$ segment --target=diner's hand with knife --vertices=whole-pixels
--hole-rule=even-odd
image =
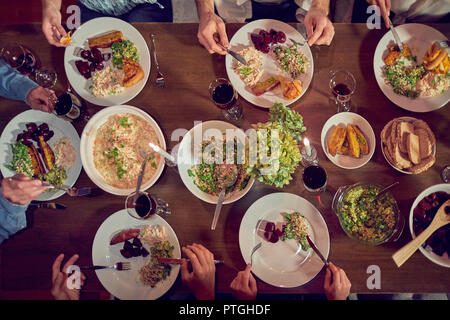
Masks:
[[[181,278],[184,284],[185,284],[191,289],[198,300],[214,300],[215,296],[215,269],[214,255],[202,245],[195,243],[182,248],[183,253],[188,257],[192,266],[192,271],[189,271],[187,259],[183,259],[181,266]]]

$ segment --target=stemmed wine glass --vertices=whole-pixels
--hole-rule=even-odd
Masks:
[[[351,105],[350,101],[351,97],[354,93],[356,88],[356,82],[353,74],[343,69],[340,69],[335,71],[331,71],[331,77],[329,82],[329,86],[335,98],[335,102],[337,107],[337,113],[342,112],[347,112],[351,110]]]
[[[216,105],[218,107],[223,110],[223,113],[226,119],[231,120],[237,120],[241,119],[243,115],[242,108],[238,102],[238,95],[236,91],[228,80],[223,78],[218,78],[211,82],[209,86],[209,91],[211,98]]]
[[[57,73],[52,69],[48,67],[40,67],[38,60],[35,54],[29,49],[22,45],[16,44],[8,44],[2,48],[0,52],[0,58],[4,59],[10,66],[25,75],[29,75],[33,77],[36,82],[41,86],[45,88],[52,88],[55,86],[57,79]]]
[[[172,213],[167,203],[163,200],[159,198],[156,198],[149,194],[142,191],[137,192],[139,193],[133,192],[127,196],[125,203],[125,207],[129,215],[137,219],[142,220],[150,218],[152,215],[157,214],[161,216],[166,217]]]

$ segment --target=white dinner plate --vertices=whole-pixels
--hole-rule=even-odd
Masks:
[[[450,184],[437,184],[426,189],[417,196],[411,207],[410,211],[409,222],[410,232],[413,239],[417,238],[416,237],[413,226],[414,209],[422,199],[435,192],[439,192],[440,191],[450,193]],[[420,245],[419,249],[423,255],[433,262],[441,266],[445,267],[450,268],[450,258],[446,252],[441,256],[440,256],[433,252],[431,248],[427,246],[426,248]]]
[[[16,173],[8,169],[5,165],[11,163],[12,159],[11,144],[16,143],[17,135],[26,129],[26,124],[30,122],[35,122],[38,126],[44,122],[48,124],[50,130],[54,131],[54,136],[47,143],[53,148],[57,141],[64,136],[68,138],[76,152],[76,159],[71,168],[66,171],[67,178],[63,185],[71,187],[75,184],[81,172],[82,164],[80,157],[80,138],[77,132],[70,122],[62,119],[53,114],[35,110],[28,110],[19,114],[10,121],[4,129],[0,138],[0,167],[3,177],[8,177],[12,176]],[[65,191],[56,191],[48,190],[35,199],[41,201],[46,201],[55,199],[63,195]],[[36,148],[38,143],[33,142]]]
[[[327,259],[330,249],[330,240],[327,225],[319,211],[307,200],[297,195],[288,193],[272,193],[261,198],[252,204],[245,214],[241,222],[239,232],[239,244],[242,255],[246,263],[250,263],[250,254],[255,245],[262,243],[261,248],[254,253],[252,272],[263,281],[277,287],[297,287],[305,284],[313,279],[320,271],[324,265],[320,258],[314,253],[311,248],[306,251],[299,251],[299,244],[294,240],[281,241],[281,239],[276,243],[268,242],[256,228],[260,220],[283,223],[284,219],[282,213],[300,212],[306,219],[312,232],[309,236],[323,255]]]
[[[108,184],[97,170],[94,163],[93,150],[97,131],[108,119],[111,115],[129,113],[138,116],[146,121],[154,129],[159,141],[159,145],[162,149],[166,150],[166,145],[163,133],[155,120],[151,116],[141,109],[127,105],[122,105],[120,106],[112,106],[104,109],[96,113],[89,121],[86,125],[82,133],[80,146],[81,154],[81,160],[85,171],[89,177],[98,187],[107,192],[116,195],[126,196],[135,191],[135,188],[125,189],[114,187]],[[165,165],[164,157],[161,156],[155,173],[151,179],[141,185],[141,190],[144,191],[151,187],[158,179],[162,173]]]
[[[373,64],[375,76],[378,84],[383,93],[391,102],[404,109],[415,112],[427,112],[436,110],[446,105],[450,100],[450,90],[442,94],[437,95],[433,97],[420,97],[413,99],[394,93],[393,89],[385,80],[382,73],[382,70],[385,64],[383,60],[388,53],[388,46],[394,44],[394,38],[391,31],[387,31],[378,44],[375,51]],[[408,45],[411,50],[413,55],[417,57],[417,62],[422,64],[424,54],[434,41],[448,40],[445,36],[435,29],[426,25],[412,23],[410,24],[405,24],[395,27],[396,30],[402,42]]]
[[[296,99],[290,100],[285,100],[279,87],[260,96],[255,96],[240,78],[238,74],[233,69],[234,59],[228,54],[225,59],[227,75],[231,83],[240,95],[249,102],[257,106],[265,108],[271,108],[275,102],[280,102],[286,105],[292,104],[303,96],[309,87],[314,73],[314,68],[313,57],[309,47],[306,43],[304,46],[298,46],[299,50],[304,54],[309,61],[309,65],[306,70],[306,73],[297,78],[302,82],[303,91]],[[306,40],[299,32],[289,25],[280,21],[268,19],[263,19],[247,23],[236,32],[231,39],[228,48],[236,52],[253,45],[250,37],[251,33],[257,33],[262,29],[269,31],[272,29],[284,32],[286,36],[286,42],[281,45],[289,45],[293,43],[289,40],[291,38],[297,42],[302,43]],[[262,53],[263,58],[262,61],[264,73],[260,80],[264,80],[271,76],[275,77],[281,74],[290,79],[290,75],[279,67],[271,54],[266,54]]]
[[[97,276],[106,290],[116,297],[123,300],[153,300],[158,298],[167,292],[173,285],[178,275],[180,267],[179,265],[173,265],[168,278],[160,282],[153,288],[142,283],[139,278],[139,269],[150,261],[151,254],[145,258],[141,256],[125,259],[119,251],[123,248],[124,242],[110,246],[111,235],[120,230],[136,228],[147,225],[160,225],[165,227],[167,239],[174,247],[173,254],[173,258],[181,258],[181,252],[178,239],[174,231],[166,221],[156,214],[145,220],[138,220],[130,216],[125,209],[123,209],[113,214],[106,219],[98,229],[94,239],[92,250],[92,260],[94,265],[112,265],[118,262],[130,262],[131,266],[131,270],[124,271],[110,270],[96,270]],[[150,253],[149,246],[143,242],[143,244]]]
[[[190,192],[198,198],[208,203],[217,204],[218,200],[218,196],[212,195],[202,191],[195,185],[193,178],[189,176],[188,172],[193,166],[195,162],[195,157],[193,156],[194,150],[198,150],[195,146],[201,146],[202,140],[209,141],[208,134],[215,133],[219,135],[225,133],[229,130],[235,133],[240,142],[244,143],[248,143],[248,139],[243,131],[230,123],[222,121],[208,121],[198,124],[193,128],[184,136],[182,141],[179,146],[177,160],[179,173],[183,182]],[[233,203],[243,197],[251,188],[254,182],[254,178],[251,177],[246,187],[242,190],[238,192],[234,192],[231,196],[226,196],[223,204]]]
[[[323,127],[321,134],[321,143],[324,152],[330,161],[339,167],[346,169],[356,169],[362,167],[370,160],[374,153],[376,145],[376,140],[374,132],[368,121],[358,114],[350,112],[342,112],[336,114],[327,120]],[[360,156],[360,158],[356,158],[349,156],[336,154],[336,156],[331,155],[328,150],[328,142],[334,129],[338,125],[345,126],[348,124],[354,124],[358,126],[366,138],[369,146],[369,154]]]
[[[102,17],[93,19],[83,24],[73,33],[71,45],[65,49],[64,60],[65,71],[68,79],[74,90],[84,99],[94,104],[102,106],[110,106],[123,104],[129,101],[139,94],[144,87],[150,74],[151,62],[149,50],[145,40],[138,30],[128,23],[120,19],[108,17]],[[136,84],[130,87],[125,88],[123,92],[115,95],[110,95],[103,97],[96,97],[90,92],[89,88],[91,81],[85,78],[80,74],[75,65],[75,60],[84,60],[74,55],[76,47],[88,49],[87,39],[99,35],[115,30],[122,32],[124,39],[132,41],[138,50],[139,58],[139,62],[144,72],[144,78]],[[110,59],[107,63],[111,63]]]

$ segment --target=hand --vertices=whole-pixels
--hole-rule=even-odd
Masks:
[[[217,53],[224,55],[228,53],[218,45],[214,39],[214,34],[218,33],[220,39],[220,43],[226,48],[229,45],[224,22],[221,18],[212,12],[208,13],[205,13],[200,19],[198,32],[197,36],[201,44],[207,49],[210,54]]]
[[[67,282],[68,276],[67,272],[68,268],[76,262],[79,257],[77,254],[73,255],[66,263],[63,268],[62,272],[60,271],[61,263],[64,258],[64,254],[60,254],[56,259],[53,264],[52,269],[52,286],[51,293],[56,300],[79,300],[80,294],[80,289],[69,289],[67,286]],[[80,272],[81,282],[81,286],[83,285],[86,278],[84,274]]]
[[[31,89],[26,98],[27,104],[33,109],[42,111],[47,112],[52,112],[54,108],[54,100],[56,100],[55,94],[53,90],[47,89],[40,86]]]
[[[182,248],[183,253],[190,259],[193,271],[189,273],[188,267],[188,263],[186,259],[183,259],[181,266],[181,279],[194,293],[198,300],[213,300],[215,297],[215,267],[213,254],[203,246],[195,243]]]
[[[350,293],[351,284],[344,271],[330,262],[326,272],[324,284],[324,288],[327,299],[332,300],[346,300],[346,299]]]
[[[381,16],[382,16],[385,23],[386,28],[389,28],[389,18],[391,6],[391,0],[366,0],[368,4],[372,5],[376,5],[379,6],[381,12]]]
[[[245,270],[238,272],[237,276],[233,280],[230,285],[230,289],[231,288],[235,297],[240,300],[253,300],[256,298],[257,290],[257,286],[256,281],[251,272],[251,264],[248,264]]]
[[[335,33],[334,28],[332,23],[324,12],[318,9],[312,8],[308,12],[305,17],[304,23],[306,28],[309,46],[312,46],[313,44],[320,45],[325,44],[330,45]]]
[[[50,5],[43,9],[43,15],[42,30],[49,44],[59,47],[65,47],[70,44],[63,45],[65,44],[60,43],[60,39],[67,34],[65,30],[61,24],[61,15],[60,10]]]
[[[26,176],[21,174],[17,174],[11,178],[6,178],[2,180],[2,194],[9,202],[20,205],[26,205],[41,194],[41,193],[47,189],[42,186],[42,182],[39,180],[33,180]]]

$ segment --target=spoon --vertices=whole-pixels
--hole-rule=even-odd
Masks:
[[[365,207],[369,204],[373,202],[374,202],[380,198],[380,196],[384,194],[388,191],[394,187],[399,184],[398,180],[397,182],[395,182],[381,190],[378,194],[374,196],[372,200],[364,199],[364,201],[360,201],[360,204],[364,206]]]
[[[393,254],[392,257],[397,266],[399,267],[408,260],[419,247],[438,229],[450,223],[450,200],[447,200],[438,210],[430,225],[423,231],[413,240]]]
[[[139,153],[140,155],[144,160],[141,167],[139,176],[138,176],[135,195],[134,195],[133,199],[133,203],[135,206],[138,196],[139,198],[139,193],[142,182],[143,177],[145,170],[146,165],[149,159],[153,153],[147,143],[140,142],[138,146]]]
[[[214,173],[217,179],[220,181],[220,179],[224,179],[222,186],[221,192],[220,192],[213,219],[211,227],[211,230],[215,230],[222,206],[227,188],[235,184],[237,177],[237,169],[235,165],[222,164],[216,167],[216,169]],[[227,170],[222,169],[228,169],[229,166],[232,166],[232,171],[229,175]]]

